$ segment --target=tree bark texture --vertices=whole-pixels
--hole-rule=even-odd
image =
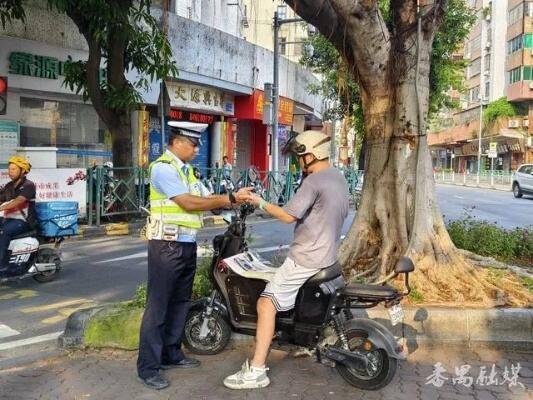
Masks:
[[[366,134],[365,143],[365,176],[362,200],[355,219],[339,251],[339,258],[346,276],[376,281],[390,274],[400,256],[406,255],[412,258],[416,266],[415,273],[411,274],[411,281],[427,302],[449,301],[487,303],[504,295],[497,287],[487,281],[485,272],[474,268],[453,245],[447,231],[437,202],[426,133],[426,127],[429,104],[429,83],[430,61],[433,38],[445,12],[446,0],[423,1],[421,9],[421,37],[417,40],[417,2],[413,0],[394,0],[390,2],[392,21],[386,24],[379,11],[376,0],[288,0],[288,4],[303,18],[312,24],[333,43],[349,64],[361,91]],[[419,72],[417,81],[417,58]],[[512,286],[519,293],[520,288]]]

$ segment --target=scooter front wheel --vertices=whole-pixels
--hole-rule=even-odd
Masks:
[[[195,354],[204,355],[214,355],[220,353],[227,345],[231,336],[231,329],[223,316],[217,313],[213,313],[209,316],[204,316],[203,310],[191,310],[188,315],[185,323],[184,336],[184,344],[189,351]],[[204,320],[206,324],[207,332],[204,338],[200,337]]]
[[[365,356],[368,362],[368,367],[361,369],[351,368],[338,363],[336,369],[342,378],[351,385],[363,390],[377,390],[386,386],[395,376],[398,364],[398,360],[389,356],[387,352],[383,349],[374,349],[370,351],[363,350],[363,344],[368,336],[364,330],[358,329],[347,329],[345,333],[348,341],[349,351],[356,352]],[[339,340],[338,347],[341,345]]]

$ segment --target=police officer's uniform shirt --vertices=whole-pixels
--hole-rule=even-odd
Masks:
[[[189,188],[187,183],[183,182],[180,176],[174,167],[170,164],[162,162],[155,163],[151,170],[151,180],[150,184],[154,186],[155,190],[170,199],[176,196],[189,193]],[[171,152],[167,149],[166,154],[172,157],[176,162],[179,168],[183,170],[183,167],[189,168],[189,164],[185,164]],[[180,234],[177,241],[182,242],[196,242],[196,237],[193,236]],[[203,190],[202,195],[204,196]]]

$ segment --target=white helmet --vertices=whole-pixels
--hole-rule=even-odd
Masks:
[[[296,155],[312,154],[317,160],[323,160],[330,157],[331,145],[331,137],[319,131],[308,130],[290,138],[283,150],[284,153],[292,153]]]
[[[104,163],[103,166],[103,167],[112,169],[113,167],[113,163],[110,161],[108,161]]]

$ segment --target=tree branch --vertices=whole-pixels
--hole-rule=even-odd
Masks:
[[[377,0],[287,0],[286,3],[299,15],[314,26],[327,38],[332,42],[339,52],[346,60],[352,71],[354,71],[361,87],[369,92],[378,89],[383,88],[387,85],[388,65],[390,54],[390,34],[378,9]]]

